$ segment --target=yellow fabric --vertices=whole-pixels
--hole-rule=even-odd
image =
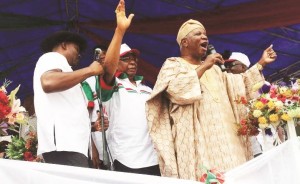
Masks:
[[[192,31],[197,28],[200,28],[205,29],[203,25],[204,24],[202,24],[198,21],[191,19],[183,23],[179,30],[177,35],[177,39],[176,39],[178,44],[180,45],[182,39]]]
[[[246,162],[246,148],[244,144],[236,134],[235,118],[230,101],[228,97],[226,78],[228,73],[222,73],[218,67],[214,66],[203,75],[199,81],[195,69],[197,65],[192,65],[179,58],[168,58],[164,64],[159,74],[150,99],[146,103],[147,118],[149,123],[149,127],[150,133],[159,156],[159,161],[161,172],[163,176],[174,177],[184,179],[197,180],[201,175],[201,165],[226,171]],[[253,84],[263,79],[256,67],[251,69],[244,75],[245,91],[247,92]]]

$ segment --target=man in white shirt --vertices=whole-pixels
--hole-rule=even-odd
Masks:
[[[142,174],[156,175],[160,175],[160,171],[158,165],[157,155],[150,137],[146,118],[145,105],[146,100],[149,98],[152,89],[142,83],[143,77],[136,75],[138,64],[138,59],[139,51],[135,49],[131,49],[128,45],[122,43],[120,51],[120,60],[117,60],[110,66],[111,72],[106,72],[101,79],[101,91],[104,108],[107,113],[109,122],[109,127],[107,131],[107,139],[109,148],[111,152],[115,170],[118,171]]]
[[[41,45],[42,50],[45,54],[40,57],[36,65],[34,73],[34,101],[37,118],[37,123],[38,139],[39,143],[38,148],[38,155],[42,154],[44,158],[45,162],[59,164],[86,167],[88,167],[87,155],[91,129],[89,117],[84,94],[81,88],[80,82],[91,76],[103,74],[106,63],[119,59],[119,50],[124,35],[131,22],[133,15],[131,15],[127,18],[125,14],[125,4],[124,0],[120,0],[116,10],[117,26],[113,37],[103,64],[95,61],[89,66],[85,68],[73,71],[72,67],[78,64],[80,55],[79,54],[85,49],[86,41],[78,34],[64,31],[55,33],[46,38]]]

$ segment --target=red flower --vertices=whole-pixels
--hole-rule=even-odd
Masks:
[[[23,157],[24,155],[24,160],[27,161],[33,161],[35,158],[31,152],[27,151],[25,153],[24,151]]]
[[[260,100],[263,104],[267,104],[269,100],[265,98],[261,98]]]
[[[9,101],[7,96],[4,92],[0,90],[0,103],[7,104],[8,104]]]
[[[10,113],[11,109],[11,107],[9,107],[9,100],[7,96],[4,92],[0,90],[0,119],[2,119],[6,118],[6,116]]]
[[[277,98],[279,100],[283,102],[283,104],[286,100],[286,97],[282,95],[278,95]]]
[[[0,103],[0,119],[5,119],[7,115],[11,112],[11,107],[8,106],[8,104],[4,104]]]
[[[246,119],[242,119],[241,121],[241,125],[246,125],[247,121]]]
[[[241,97],[241,103],[243,104],[247,104],[247,99],[245,97]]]

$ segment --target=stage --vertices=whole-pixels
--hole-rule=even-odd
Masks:
[[[1,159],[0,160],[0,178],[1,184],[48,184],[56,183],[89,184],[194,184],[199,182],[175,179],[171,178],[134,174],[92,169],[41,163]],[[294,184],[299,183],[300,179],[300,137],[289,140],[258,157],[232,170],[228,171],[225,175],[225,184]]]

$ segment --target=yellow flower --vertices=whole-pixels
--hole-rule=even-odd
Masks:
[[[17,113],[16,116],[16,122],[21,123],[23,123],[25,119],[25,117],[23,113]]]
[[[285,86],[281,87],[279,87],[279,93],[282,94],[283,94],[289,89]]]
[[[267,119],[263,116],[262,116],[258,118],[258,122],[261,124],[266,124],[267,123]]]
[[[286,121],[290,120],[292,118],[287,114],[286,113],[282,115],[281,118],[282,119]]]
[[[279,118],[277,114],[272,114],[269,116],[269,120],[272,122],[277,122]]]
[[[256,109],[261,109],[265,106],[264,105],[262,102],[258,101],[259,102],[256,102],[254,106],[255,106]]]
[[[282,94],[286,97],[289,98],[293,96],[293,94],[291,90],[289,89],[287,90]]]
[[[276,106],[275,105],[273,101],[269,101],[267,104],[270,109],[272,109]]]

